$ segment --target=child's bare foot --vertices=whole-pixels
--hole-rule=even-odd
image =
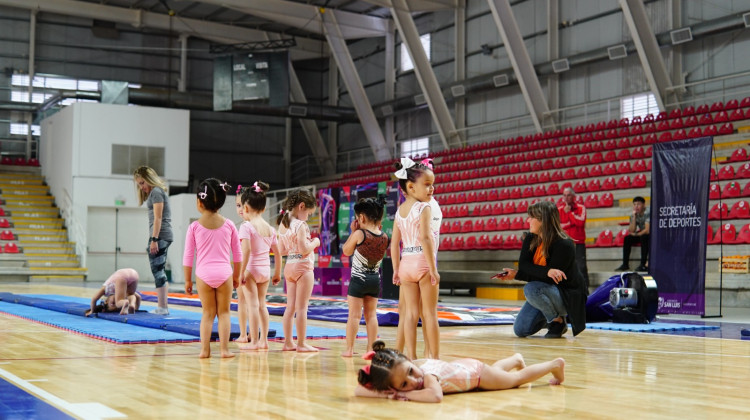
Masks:
[[[204,358],[209,358],[210,356],[210,351],[201,351],[200,355],[199,353],[199,358],[203,359]]]
[[[297,350],[297,346],[293,343],[286,343],[285,341],[284,347],[283,345],[282,351],[295,351]]]
[[[564,380],[564,376],[565,360],[562,358],[558,358],[552,361],[553,365],[551,372],[553,379],[550,379],[549,383],[552,385],[560,385]]]
[[[297,346],[297,352],[316,352],[320,351],[318,349],[307,344],[305,344],[301,346]]]
[[[120,312],[120,315],[124,315],[129,313],[129,309],[130,307],[129,302],[126,301],[122,308]]]
[[[242,343],[237,346],[242,350],[258,350],[258,345],[256,344],[248,343],[242,344]]]
[[[349,357],[349,358],[353,357],[353,351],[352,349],[348,349],[341,353],[342,358],[343,357]]]
[[[258,345],[258,350],[268,350],[268,342],[266,341],[260,341]]]
[[[525,361],[523,357],[520,353],[517,353],[512,356],[515,360],[516,358],[516,363],[515,368],[519,370],[524,369],[526,366]]]
[[[137,309],[132,306],[129,306],[128,310],[128,314],[134,314],[136,310]]]
[[[235,354],[232,353],[227,350],[228,351],[222,351],[221,354],[221,358],[231,358],[235,357]]]
[[[235,339],[236,344],[237,343],[248,343],[248,337],[246,336],[242,336],[242,335]]]

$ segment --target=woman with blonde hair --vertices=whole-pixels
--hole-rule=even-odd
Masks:
[[[134,181],[138,191],[139,206],[145,202],[148,208],[150,235],[147,249],[149,257],[151,270],[154,277],[158,300],[158,306],[154,313],[162,315],[169,315],[167,299],[168,287],[165,269],[167,258],[167,250],[174,239],[171,226],[171,214],[167,192],[167,188],[163,180],[159,177],[154,169],[146,166],[141,166],[134,171]]]
[[[543,328],[547,328],[546,338],[561,338],[567,330],[566,316],[570,321],[575,336],[585,329],[585,304],[588,293],[585,283],[576,263],[574,242],[565,234],[560,225],[559,212],[553,202],[542,201],[531,205],[527,210],[530,232],[524,239],[518,263],[518,270],[506,268],[496,277],[526,281],[524,289],[526,300],[514,323],[514,331],[517,336],[524,337],[534,334]]]

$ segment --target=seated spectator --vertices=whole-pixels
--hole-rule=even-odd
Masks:
[[[646,207],[644,197],[636,196],[633,200],[633,211],[630,217],[630,222],[627,235],[624,239],[623,254],[623,261],[621,266],[615,269],[617,271],[628,271],[631,247],[636,244],[640,244],[641,248],[641,257],[640,264],[635,271],[648,271],[648,261],[650,233],[650,210]]]

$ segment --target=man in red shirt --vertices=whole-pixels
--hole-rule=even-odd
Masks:
[[[586,247],[585,243],[586,239],[585,229],[586,217],[586,208],[581,204],[576,203],[576,193],[572,187],[568,187],[563,190],[563,196],[564,204],[558,207],[561,225],[565,232],[576,244],[576,262],[585,282],[588,291],[589,282],[586,255]]]

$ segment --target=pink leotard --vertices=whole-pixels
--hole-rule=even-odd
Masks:
[[[444,394],[470,391],[478,388],[480,383],[480,376],[485,364],[479,360],[466,358],[449,362],[433,359],[419,359],[412,362],[422,370],[425,375],[430,374],[437,378]]]
[[[268,281],[270,276],[270,251],[273,246],[277,244],[277,237],[276,232],[272,227],[269,237],[261,236],[255,227],[249,222],[245,222],[240,226],[239,233],[239,239],[251,241],[249,243],[251,252],[249,256],[249,260],[245,269],[252,277],[256,283],[264,283]]]
[[[415,202],[406,217],[401,217],[400,212],[396,211],[395,222],[397,223],[401,236],[402,245],[401,260],[398,273],[401,281],[413,282],[417,282],[429,273],[430,268],[424,255],[422,245],[419,239],[420,219],[421,213],[425,208],[429,207],[429,203]]]
[[[127,287],[126,295],[130,295],[136,293],[139,276],[135,269],[128,268],[118,270],[111,275],[103,284],[105,291],[105,296],[115,295],[115,283],[116,279],[124,277],[126,279]]]
[[[221,227],[214,229],[204,228],[198,221],[193,222],[189,227],[187,232],[183,260],[183,266],[193,267],[193,258],[197,251],[195,275],[212,288],[216,288],[220,286],[232,276],[233,272],[232,261],[240,262],[242,258],[241,248],[236,227],[228,218]]]
[[[285,232],[287,248],[287,257],[286,264],[284,268],[284,276],[287,281],[295,282],[301,277],[308,272],[312,272],[314,268],[314,256],[312,252],[307,255],[302,255],[300,251],[297,236],[300,229],[303,229],[305,233],[305,240],[309,242],[311,239],[310,231],[307,223],[294,218],[292,218],[289,229]]]

